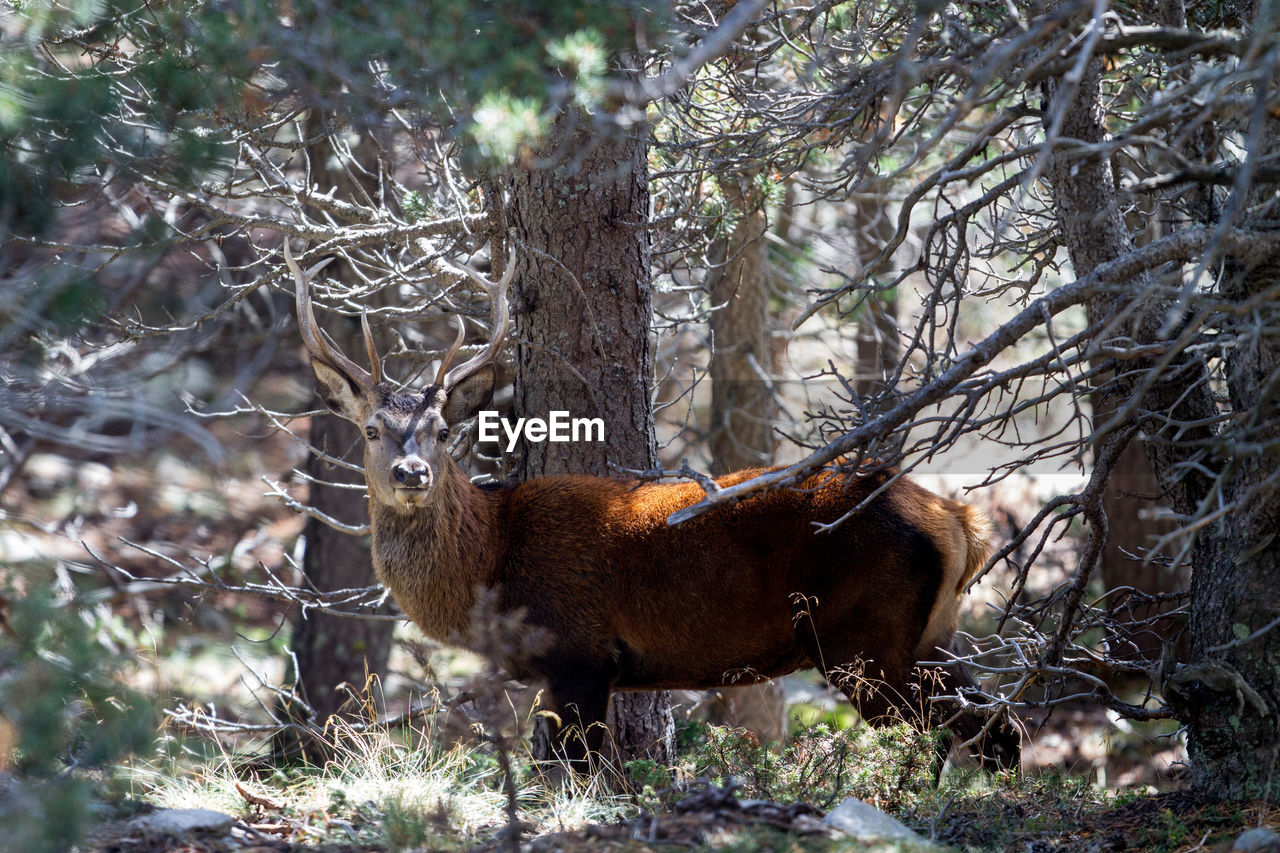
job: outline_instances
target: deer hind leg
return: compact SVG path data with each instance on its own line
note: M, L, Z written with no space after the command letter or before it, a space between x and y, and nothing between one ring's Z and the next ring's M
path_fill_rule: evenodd
M919 697L919 704L929 709L929 725L933 728L946 728L951 734L939 741L939 768L946 758L953 743L979 738L968 750L984 769L991 771L1018 768L1022 749L1020 730L1003 714L989 724L988 718L962 709L953 701L941 700L934 697L963 695L978 689L963 662L956 661L941 667L914 667L911 678L911 688ZM924 659L942 661L952 657L941 645Z
M876 658L869 657L865 651L869 644L847 636L823 637L798 625L797 638L813 664L821 673L830 686L844 693L857 709L861 717L871 725L887 725L911 718L906 687L911 663L909 655L887 650Z
M854 606L832 607L822 601L822 596L793 595L793 629L796 642L830 685L846 695L870 725L885 725L911 718L906 689L915 647L889 642L886 638L903 635L907 630L901 623L903 615L897 610Z
M910 626L873 618L863 613L853 613L840 621L845 625L856 625L858 629L836 632L829 623L821 634L810 630L807 640L798 624L797 638L830 685L847 695L869 726L885 726L906 722L921 731L928 731L933 721L930 710L924 702L928 694L920 689L915 668L915 641L906 641L891 645L885 642L886 637L911 637ZM951 741L947 741L946 746L939 747L937 770L940 774ZM872 658L866 649L878 649L878 656Z
M931 679L911 664L910 656L897 655L890 661L863 661L855 659L851 664L831 667L823 672L829 684L845 693L867 724L877 727L907 723L923 733L933 730L936 718L926 699L930 694L924 685ZM934 784L938 783L953 740L949 734L938 735L934 752L935 757Z
M864 659L857 655L836 657L843 663L827 666L823 671L824 677L830 685L844 693L858 710L860 716L869 724L875 726L892 725L903 721L914 722L917 715L910 706L910 694L907 689L908 663L900 660Z

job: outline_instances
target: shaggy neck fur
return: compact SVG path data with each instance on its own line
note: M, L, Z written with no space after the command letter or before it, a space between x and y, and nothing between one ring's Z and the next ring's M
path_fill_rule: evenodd
M399 604L426 635L441 642L469 646L469 625L478 587L493 585L501 545L492 534L497 496L474 487L451 459L440 472L440 481L426 505L410 508L370 501L373 564L381 582L388 587Z

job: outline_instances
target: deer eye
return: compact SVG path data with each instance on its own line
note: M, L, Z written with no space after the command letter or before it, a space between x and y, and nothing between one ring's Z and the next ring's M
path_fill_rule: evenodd
M379 436L378 430L374 427L370 426L365 428L365 433L368 439L372 441L377 440Z
M438 434L438 441L443 442L447 440L449 435L448 427L440 430Z

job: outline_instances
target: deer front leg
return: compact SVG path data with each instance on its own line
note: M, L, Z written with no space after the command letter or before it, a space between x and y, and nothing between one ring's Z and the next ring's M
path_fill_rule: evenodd
M607 731L605 721L614 675L597 667L566 665L562 663L546 675L548 700L546 710L540 714L533 744L534 758L540 761L562 759L576 772L587 773L593 762L608 758L605 749Z

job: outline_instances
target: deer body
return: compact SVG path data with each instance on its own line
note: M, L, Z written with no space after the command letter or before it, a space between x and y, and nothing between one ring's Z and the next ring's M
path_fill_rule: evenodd
M470 647L471 617L480 589L494 589L504 610L522 610L528 623L548 632L549 646L532 659L508 662L517 677L545 680L553 710L567 726L580 724L586 748L599 749L609 696L614 690L696 689L746 683L814 665L873 722L897 717L911 701L911 689L949 693L973 685L960 664L950 665L929 686L911 674L916 660L938 660L949 650L963 588L989 556L988 524L980 512L900 478L886 486L889 474L849 477L821 471L795 489L774 491L672 527L665 519L705 494L695 483L660 484L581 476L548 477L490 489L474 486L445 450L450 425L472 416L492 392L492 360L507 326L504 285L465 271L487 286L494 301L494 336L487 351L450 371L461 335L430 386L418 394L399 394L383 380L371 338L366 337L374 372L367 373L336 350L315 324L306 278L285 247L298 287L298 312L320 389L331 409L365 428L374 569L409 616L430 638ZM1018 760L1018 732L1002 722L991 730L982 758L1004 767ZM966 738L982 731L983 720L961 713L949 725ZM879 493L830 533L814 534L814 524L837 521L882 487ZM718 479L725 487L763 472L748 469ZM947 717L917 698L932 725Z
M470 645L466 632L476 587L497 588L508 605L525 607L532 622L551 630L559 649L597 666L618 666L616 687L636 689L707 688L792 672L822 650L821 625L839 623L843 645L862 645L849 632L917 638L903 653L911 663L950 641L952 609L945 606L965 581L967 548L948 561L922 526L908 527L907 516L933 513L933 523L960 539L964 534L961 518L947 518L943 500L909 483L891 490L830 535L813 535L811 523L833 521L879 484L865 479L847 485L808 483L816 491L784 491L716 511L678 528L665 525L668 514L695 502L704 494L696 484L656 485L590 477L552 477L494 490L476 488L455 467L441 486L457 494L441 501L449 510L425 513L372 504L374 562L380 578L423 631L439 641ZM720 479L726 486L761 472L743 471ZM800 615L806 607L815 622L808 625Z

